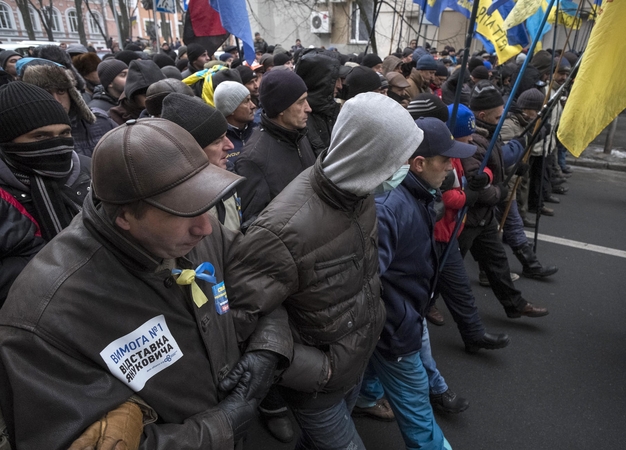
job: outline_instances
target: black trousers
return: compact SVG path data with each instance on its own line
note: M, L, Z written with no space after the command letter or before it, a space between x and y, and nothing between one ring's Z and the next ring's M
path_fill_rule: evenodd
M543 173L542 172L542 156L531 156L529 160L530 167L529 174L528 210L534 213L543 206L543 199L550 195L552 190L551 181L551 171L550 164L548 160L545 161ZM543 174L543 185L540 181ZM541 199L540 198L540 192L542 192ZM546 156L548 159L550 156Z
M463 258L469 250L473 257L485 272L495 296L507 311L521 311L528 303L522 298L521 291L516 289L510 277L510 269L506 253L498 234L496 221L493 217L487 225L480 227L465 227L459 238L459 245Z
M445 265L438 275L436 292L441 295L457 326L464 342L470 342L480 340L485 333L485 329L480 318L468 277L458 245L455 239ZM436 248L440 258L444 253L447 243L441 242L436 242Z

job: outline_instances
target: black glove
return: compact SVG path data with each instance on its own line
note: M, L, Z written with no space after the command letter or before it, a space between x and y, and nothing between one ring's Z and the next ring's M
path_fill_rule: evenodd
M473 190L477 191L486 187L489 183L489 176L484 172L480 172L482 173L477 174L468 180L468 186Z
M247 394L253 377L251 373L246 371L239 379L237 384L230 394L221 402L216 407L223 411L227 418L231 426L233 433L235 443L241 439L253 421L256 420L256 410L261 400L254 398L249 398Z
M480 195L478 191L475 191L471 189L467 189L464 191L466 197L465 206L470 207L471 207L475 204L478 199L479 195Z
M514 140L520 143L520 145L525 149L528 143L527 137L524 133L524 135L514 137L512 140Z
M545 122L544 124L539 131L539 136L537 141L539 141L543 140L548 136L549 136L551 129L551 125L549 122Z
M515 172L515 174L519 176L523 176L527 174L529 170L530 166L528 163L520 162Z
M251 374L251 381L245 385L244 396L246 400L255 399L260 402L266 395L274 380L274 374L279 358L278 354L268 351L252 351L244 354L239 360L236 365L220 383L219 388L224 391L229 391L242 385L244 376L247 373Z
M500 191L500 196L499 200L500 202L504 201L507 197L509 192L508 186L504 183L501 183L497 185L499 187Z
M450 190L453 187L455 179L455 174L453 170L449 171L440 188L440 191L443 192Z

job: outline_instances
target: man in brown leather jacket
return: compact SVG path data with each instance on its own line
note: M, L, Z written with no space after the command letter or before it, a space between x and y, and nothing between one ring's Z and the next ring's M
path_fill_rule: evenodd
M237 446L255 414L256 407L274 380L274 369L286 366L292 354L292 337L280 310L262 318L248 340L242 357L224 278L224 265L230 248L241 236L224 228L207 211L240 182L241 178L213 165L191 135L177 125L161 118L127 122L106 135L94 150L92 188L81 214L37 255L17 279L0 314L0 404L14 449L68 449L101 448L102 442L125 443L125 448L160 449L229 449Z

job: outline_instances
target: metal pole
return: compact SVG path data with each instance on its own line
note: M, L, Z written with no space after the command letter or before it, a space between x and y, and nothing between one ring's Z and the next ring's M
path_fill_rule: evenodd
M418 31L416 39L416 45L419 45L419 40L423 23L425 13L420 5L420 20L418 28Z
M604 149L604 153L607 154L611 154L613 146L613 142L615 134L617 127L618 119L618 115L612 122L609 129L605 143Z

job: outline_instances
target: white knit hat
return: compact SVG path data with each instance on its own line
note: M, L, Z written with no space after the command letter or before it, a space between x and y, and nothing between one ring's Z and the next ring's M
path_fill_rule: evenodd
M250 92L243 84L233 81L225 81L220 83L216 89L214 95L214 99L215 107L226 117L232 114L250 94Z

